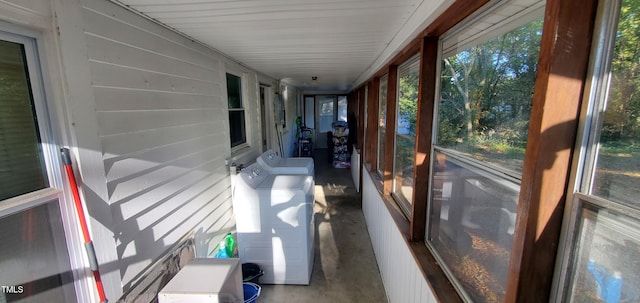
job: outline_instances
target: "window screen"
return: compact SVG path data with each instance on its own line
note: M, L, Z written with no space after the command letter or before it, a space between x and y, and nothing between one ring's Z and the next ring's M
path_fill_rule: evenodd
M398 67L398 84L397 113L394 155L393 178L393 192L400 205L409 217L413 196L415 149L416 123L417 116L418 94L419 64L420 56L416 55Z

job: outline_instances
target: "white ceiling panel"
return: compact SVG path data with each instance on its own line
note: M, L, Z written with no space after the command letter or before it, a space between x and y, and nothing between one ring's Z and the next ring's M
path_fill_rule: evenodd
M222 52L235 60L260 72L304 89L340 91L348 91L365 80L402 47L406 44L431 20L451 4L452 0L235 0L115 0L114 2L124 5ZM318 81L311 82L312 76L318 76Z
M366 81L415 37L422 30L456 0L111 0L157 21L221 52L240 63L272 77L301 88L316 91L348 91ZM484 17L484 22L480 22L460 33L460 39L473 40L473 37L487 29L498 32L499 24L522 17L523 12L540 8L543 2L539 0L494 0L494 4L500 7ZM310 81L315 76L317 81Z

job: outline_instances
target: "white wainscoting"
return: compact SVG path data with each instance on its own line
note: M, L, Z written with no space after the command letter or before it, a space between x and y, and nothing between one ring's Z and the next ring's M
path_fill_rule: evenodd
M351 157L351 168L350 168L353 181L357 192L360 192L360 157L360 151L355 148L354 147Z
M437 302L430 288L421 272L400 232L387 209L368 172L363 172L362 197L362 207L372 244L389 303L422 302Z

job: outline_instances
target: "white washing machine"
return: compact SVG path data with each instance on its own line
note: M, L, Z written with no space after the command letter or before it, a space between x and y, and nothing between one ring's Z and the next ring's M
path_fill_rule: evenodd
M278 155L272 150L267 150L255 160L272 174L304 174L314 176L314 162L313 158L306 157L296 158L283 158Z
M238 244L238 252L242 263L257 263L265 273L260 279L260 283L271 284L293 284L308 285L310 280L314 258L314 216L313 211L315 183L312 176L304 175L278 175L270 174L256 162L240 172L236 179L233 191L233 204L236 221Z

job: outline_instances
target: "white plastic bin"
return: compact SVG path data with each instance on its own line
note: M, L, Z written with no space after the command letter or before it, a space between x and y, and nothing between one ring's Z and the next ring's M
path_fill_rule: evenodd
M238 258L217 259L213 258L201 258L193 260L181 269L158 294L158 303L211 303L244 302L244 296L241 266Z

